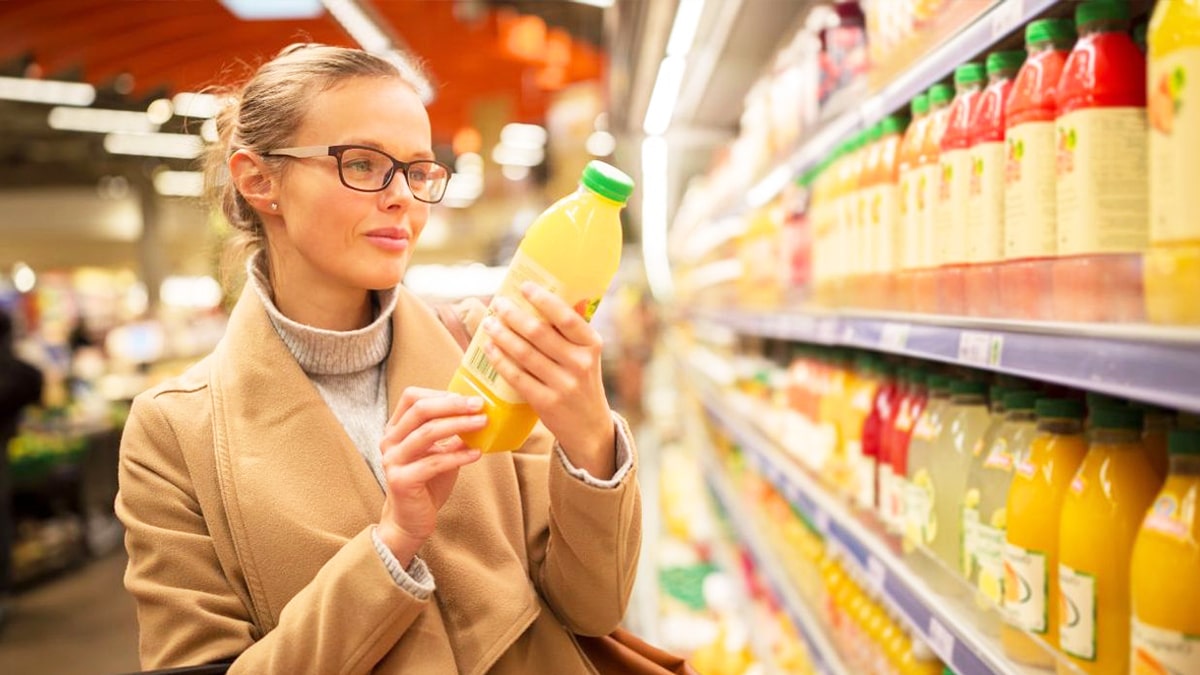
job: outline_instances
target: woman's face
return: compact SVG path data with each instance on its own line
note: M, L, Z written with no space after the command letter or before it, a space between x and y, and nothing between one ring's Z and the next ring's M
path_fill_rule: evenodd
M429 217L430 205L413 198L402 171L397 170L388 187L379 192L360 192L344 186L339 178L337 158L329 156L286 160L279 179L279 220L269 225L268 240L276 289L325 296L395 287L403 277L414 246ZM411 87L394 78L352 78L313 97L303 122L291 142L292 147L354 144L376 148L401 161L432 159L430 121L421 101Z

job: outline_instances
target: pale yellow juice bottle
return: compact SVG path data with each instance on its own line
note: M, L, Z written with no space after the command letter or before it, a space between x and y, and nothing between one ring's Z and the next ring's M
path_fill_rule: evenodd
M1007 657L1022 663L1044 667L1054 666L1055 656L1030 637L1029 633L1036 634L1050 646L1057 646L1059 621L1058 552L1061 507L1070 483L1087 452L1087 442L1083 432L1084 405L1080 400L1040 399L1036 402L1037 430L1027 454L1017 461L1007 501L1004 559L1005 624L1001 632L1002 643Z
M496 297L503 297L529 311L536 312L521 293L520 286L527 281L533 281L560 296L583 317L589 320L618 269L622 245L622 231L619 214L633 189L633 181L628 175L601 161L591 161L584 170L579 189L552 205L535 220L522 240ZM483 350L490 339L484 331L477 331L447 389L453 393L482 396L488 423L483 429L461 436L467 445L485 452L511 451L520 447L539 420L532 408L497 372ZM494 300L488 314L495 313Z
M962 585L953 582L951 575L963 575L963 498L966 492L966 483L974 447L981 441L990 419L986 396L987 386L985 382L961 380L951 384L951 399L943 432L935 446L933 460L929 466L933 487L933 511L935 523L935 535L926 544L944 566L943 574L934 578L933 588L945 593L957 594L963 589Z
M1200 672L1200 511L1200 430L1172 430L1169 435L1171 466L1166 482L1145 517L1135 543L1130 570L1132 614L1130 671L1134 675L1168 675Z
M928 378L929 399L924 410L914 426L907 454L906 479L903 483L904 502L903 527L902 531L904 551L908 553L932 543L937 534L937 525L934 515L934 497L931 467L937 456L935 446L943 431L946 415L950 402L950 378L940 375L933 375Z

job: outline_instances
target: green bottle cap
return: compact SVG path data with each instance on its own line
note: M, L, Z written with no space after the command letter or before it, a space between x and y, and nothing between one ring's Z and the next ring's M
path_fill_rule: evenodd
M956 380L951 383L950 388L951 394L956 396L965 395L969 395L986 396L988 387L985 382L969 380Z
M1102 393L1096 392L1086 392L1085 399L1089 411L1094 412L1099 409L1113 407L1128 407L1128 401Z
M1073 42L1077 37L1074 23L1069 18L1053 18L1034 21L1027 25L1025 36L1027 47L1047 42Z
M1200 455L1200 430L1194 429L1177 429L1168 432L1168 449L1170 454L1175 455Z
M1147 38L1147 32L1148 24L1145 22L1140 22L1133 28L1132 36L1135 43L1142 52L1146 52L1148 47Z
M1125 406L1118 407L1109 405L1093 409L1091 419L1092 427L1098 429L1116 429L1141 430L1143 425L1143 415L1142 411Z
M1075 399L1040 398L1035 401L1035 411L1038 417L1047 418L1061 418L1080 419L1084 418L1085 407L1083 402Z
M582 177L582 183L589 190L603 197L623 204L627 201L634 188L634 183L631 177L607 163L597 160L591 160L585 168Z
M955 69L954 80L955 84L960 86L974 84L981 82L985 79L986 71L984 65L977 63L966 63Z
M914 117L926 114L929 109L929 103L927 94L923 93L918 95L910 102L910 108L911 112Z
M989 54L986 60L986 72L990 76L1006 72L1014 72L1018 70L1024 62L1026 58L1026 52L1023 50L1015 50L1011 51L1000 51Z
M1021 410L1034 410L1039 396L1038 392L1030 390L1021 390L1017 391L1011 391L1005 394L1003 402L1006 411Z
M900 134L904 132L909 122L908 116L901 114L892 114L884 118L880 124L881 135L886 136L894 134Z
M1085 28L1090 24L1103 21L1128 21L1130 17L1130 9L1126 2L1119 0L1094 0L1079 4L1076 8L1075 15L1077 25L1081 28Z
M940 83L932 86L928 91L928 97L931 107L948 104L952 101L954 93L953 88L949 85L944 83Z
M943 375L931 374L926 377L926 385L931 392L936 392L945 393L949 391L951 386L951 378Z
M866 134L866 141L869 143L873 143L879 140L882 136L883 132L882 125L882 121L870 127Z

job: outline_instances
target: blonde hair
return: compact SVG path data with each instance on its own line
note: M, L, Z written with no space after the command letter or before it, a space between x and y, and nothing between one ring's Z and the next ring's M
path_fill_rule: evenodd
M241 264L232 264L266 245L262 219L239 192L228 174L227 160L236 150L245 149L258 154L289 145L315 96L349 79L361 77L394 78L406 83L425 99L431 88L419 62L396 51L394 60L360 50L313 43L297 43L284 48L271 60L263 64L241 87L219 94L226 101L215 119L218 137L205 158L205 177L210 200L220 209L233 231L228 250L227 272L239 270ZM279 166L283 160L273 157L262 157L268 165Z

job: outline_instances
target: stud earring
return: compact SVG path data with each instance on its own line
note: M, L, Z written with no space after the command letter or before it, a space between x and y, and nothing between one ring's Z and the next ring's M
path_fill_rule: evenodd
M277 211L278 209L278 204L275 202L271 202L270 206L273 211Z

